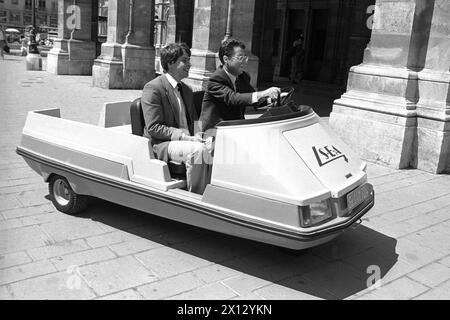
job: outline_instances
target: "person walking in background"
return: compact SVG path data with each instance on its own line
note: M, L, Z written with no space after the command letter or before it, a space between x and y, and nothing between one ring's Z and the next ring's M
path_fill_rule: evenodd
M20 39L21 45L21 54L22 56L26 56L28 52L28 39L26 37L22 36L21 37L21 41Z
M0 55L3 60L4 58L4 50L7 45L7 39L6 34L3 28L4 27L0 25Z
M302 80L303 76L303 68L305 56L305 51L303 47L303 36L300 34L299 38L294 41L292 46L287 55L291 58L291 68L290 79L294 84L298 84Z

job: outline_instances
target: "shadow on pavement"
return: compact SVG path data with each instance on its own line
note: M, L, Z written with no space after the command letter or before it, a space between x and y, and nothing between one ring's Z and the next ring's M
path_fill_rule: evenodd
M92 199L90 208L77 217L92 220L155 242L251 276L268 281L263 286L274 286L266 289L265 297L271 299L283 299L287 297L270 296L270 292L280 286L294 290L293 295L289 294L289 298L300 299L312 298L335 299L345 299L362 291L375 282L367 282L373 272L371 266L379 267L381 279L395 265L398 256L395 252L396 240L361 225L345 232L337 238L326 244L303 251L294 251L226 235L154 216L98 199Z

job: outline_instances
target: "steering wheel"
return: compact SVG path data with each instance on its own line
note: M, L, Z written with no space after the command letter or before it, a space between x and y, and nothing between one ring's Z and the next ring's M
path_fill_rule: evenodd
M280 92L276 100L271 102L272 103L267 103L266 97L262 99L258 105L254 107L256 111L260 108L263 108L269 110L272 108L277 107L281 107L289 104L292 100L292 96L294 92L294 88L292 87L285 87L280 89Z

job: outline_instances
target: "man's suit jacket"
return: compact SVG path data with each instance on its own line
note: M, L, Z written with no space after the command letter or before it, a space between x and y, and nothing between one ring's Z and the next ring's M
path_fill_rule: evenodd
M179 127L180 122L179 117L179 108L177 99L172 86L168 80L165 74L162 75L147 83L144 87L141 100L141 104L145 122L144 136L149 138L158 159L168 162L167 146L169 142L179 140L183 132ZM197 112L194 107L192 90L185 84L181 82L182 88L182 95L185 106L190 135L194 135L194 125L198 118Z
M255 90L250 83L250 75L245 72L239 75L236 80L236 92L230 79L223 69L221 65L211 76L207 84L207 88L203 100L201 114L199 120L201 124L202 130L204 132L215 127L215 125L224 120L235 120L244 119L245 107L252 104L252 94Z

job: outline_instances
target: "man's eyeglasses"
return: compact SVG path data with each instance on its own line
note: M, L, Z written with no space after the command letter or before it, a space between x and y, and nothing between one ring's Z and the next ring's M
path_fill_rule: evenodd
M230 59L234 59L242 63L247 63L249 58L247 57L249 56L234 56Z

